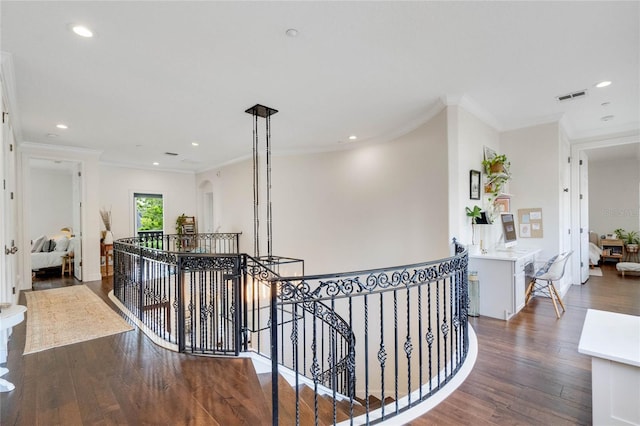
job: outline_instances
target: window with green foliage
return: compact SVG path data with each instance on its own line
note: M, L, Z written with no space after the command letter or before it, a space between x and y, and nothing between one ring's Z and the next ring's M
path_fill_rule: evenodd
M163 231L163 199L162 194L150 194L134 193L135 212L136 234L140 231Z

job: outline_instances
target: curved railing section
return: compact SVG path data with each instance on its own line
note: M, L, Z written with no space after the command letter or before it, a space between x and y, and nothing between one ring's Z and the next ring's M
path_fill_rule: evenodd
M159 233L145 233L138 237L120 239L114 242L114 296L129 312L143 329L156 342L170 349L197 354L236 355L241 351L241 292L239 284L242 257L238 252L239 233L177 235L163 235Z
M147 334L163 346L182 352L211 355L237 355L241 352L252 351L271 361L273 401L278 401L278 374L286 375L295 388L296 424L300 423L301 405L306 404L314 410L316 423L326 423L328 419L319 420L322 400L328 396L332 404L332 423L373 424L388 420L426 400L445 386L457 373L465 361L469 347L467 316L467 251L454 242L455 254L445 259L404 266L346 273L306 276L302 260L282 257L255 258L238 252L239 234L166 235L149 232L138 237L121 239L114 243L114 295ZM313 389L313 401L302 401L303 384ZM278 404L273 403L273 423L278 424Z
M456 252L452 257L441 260L397 267L339 274L279 278L272 281L278 289L276 309L294 312L309 311L303 307L319 304L329 307L330 317L323 322L334 322L335 327L327 339L321 332L323 325L316 321L317 315L309 315L303 312L299 321L293 323L289 338L281 332L277 335L288 340L286 346L293 353L310 347L311 372L315 384L322 384L325 378L319 367L322 363L333 364L332 376L336 378L344 373L351 389L345 396L349 399L351 418L364 410L358 423L377 423L403 412L426 400L448 383L464 363L469 347L467 316L468 297L467 288L467 270L468 256L464 247L456 245ZM348 344L346 358L341 358L345 337L338 332L344 328L355 339ZM310 336L305 345L300 344L295 324L303 324L304 334ZM339 421L337 402L334 402L334 424ZM334 401L339 399L337 387L329 385L334 392ZM340 359L343 364L333 362Z
M292 311L283 306L272 313L270 286L281 278L273 269L280 270L285 264L291 272L291 268L303 272L303 262L298 259L275 257L257 259L246 255L247 288L250 295L258 295L258 297L247 297L247 314L251 314L251 318L247 318L248 341L253 344L249 348L266 357L272 359L271 335L273 331L279 336L292 336L298 342L302 342L300 352L291 351L286 340L279 338L278 356L273 358L280 365L295 372L296 390L300 382L300 375L316 381L327 389L335 389L341 394L348 395L353 393L346 374L349 357L353 352L355 338L346 321L337 315L326 305L321 302L313 301L298 304ZM321 322L324 335L320 340L328 340L333 336L339 340L339 346L345 349L325 365L313 365L307 354L307 342L309 338L304 331L306 315L310 315L316 320Z

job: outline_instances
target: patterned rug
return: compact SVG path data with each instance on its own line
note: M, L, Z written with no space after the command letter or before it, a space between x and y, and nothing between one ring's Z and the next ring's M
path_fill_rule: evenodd
M84 285L78 285L69 287L40 291L25 292L27 303L27 322L26 339L24 355L57 347L94 339L132 330L131 326L92 291Z

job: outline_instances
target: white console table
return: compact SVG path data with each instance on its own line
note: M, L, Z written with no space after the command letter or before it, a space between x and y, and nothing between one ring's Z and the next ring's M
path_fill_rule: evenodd
M12 327L18 324L24 320L24 312L28 309L24 306L20 305L12 305L2 309L0 313L0 363L6 362L7 356L7 348L8 340L11 334ZM6 380L0 378L0 392L7 392L12 390L16 387ZM9 372L9 369L0 367L0 377Z
M541 250L538 249L504 249L490 250L483 254L469 254L469 271L477 271L479 282L479 312L480 316L486 316L503 320L507 320L517 313L524 307L526 286L525 277L525 270L530 264L532 272L535 259Z
M593 425L640 425L640 317L604 311L589 309L586 315L578 348L580 353L592 356L592 397Z

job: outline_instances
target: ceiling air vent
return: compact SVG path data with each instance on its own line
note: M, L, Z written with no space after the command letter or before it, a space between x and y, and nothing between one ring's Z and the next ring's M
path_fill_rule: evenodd
M565 101L572 100L584 97L588 94L586 89L583 90L577 91L570 93L562 95L556 97L557 100L561 102Z
M173 156L177 156L179 155L178 153L168 152L163 153L166 155Z

